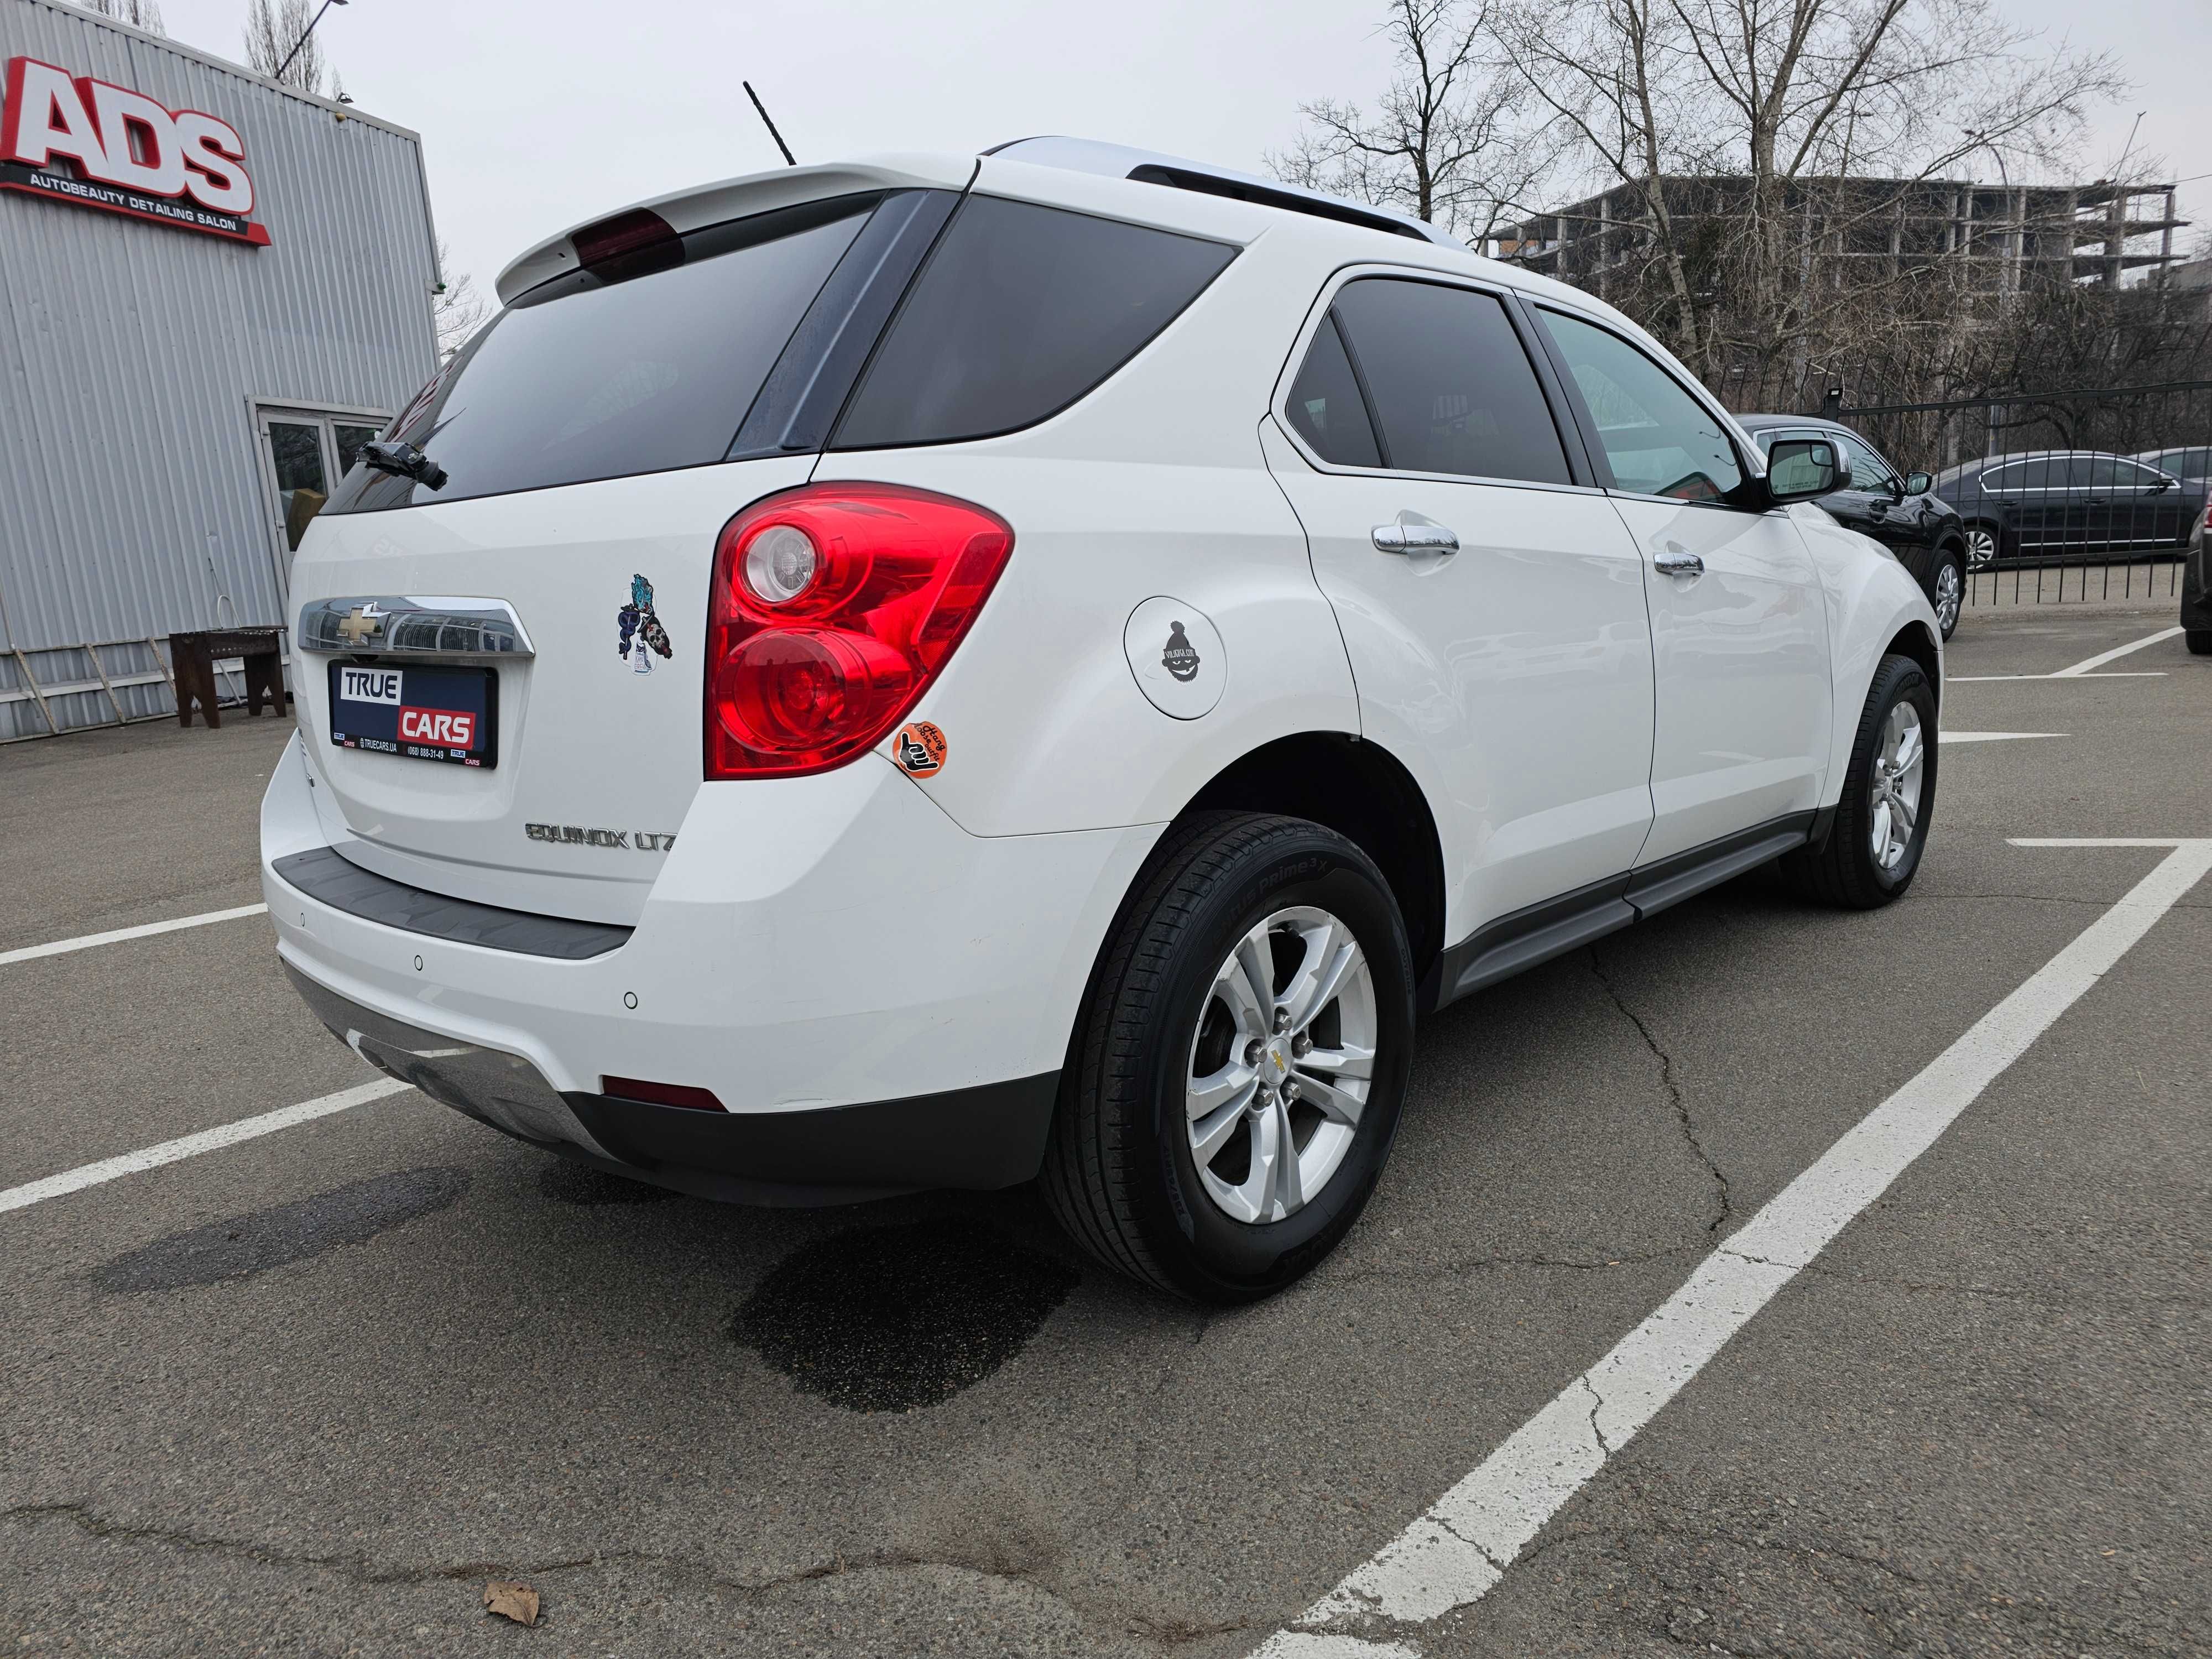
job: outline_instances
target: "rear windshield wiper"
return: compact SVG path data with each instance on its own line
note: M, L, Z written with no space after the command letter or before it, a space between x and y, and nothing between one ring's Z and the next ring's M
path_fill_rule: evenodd
M370 441L361 447L360 458L368 465L381 471L413 479L433 491L441 489L449 479L446 471L416 446L402 441Z

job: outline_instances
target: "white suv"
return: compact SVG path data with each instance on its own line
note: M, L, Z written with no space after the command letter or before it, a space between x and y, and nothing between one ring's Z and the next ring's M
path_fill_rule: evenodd
M973 158L911 158L787 170L662 198L548 240L501 276L501 313L397 420L314 521L289 575L303 663L299 727L263 806L264 884L291 976L331 1029L386 1071L506 1133L629 1176L740 1202L835 1202L920 1188L1042 1185L1071 1233L1103 1261L1172 1292L1228 1303L1278 1290L1328 1253L1372 1192L1393 1140L1417 1016L1778 857L1820 898L1872 907L1904 891L1923 854L1935 793L1940 641L1927 599L1892 556L1805 504L1848 476L1825 441L1756 447L1660 347L1607 306L1382 212L1137 151L1046 138Z

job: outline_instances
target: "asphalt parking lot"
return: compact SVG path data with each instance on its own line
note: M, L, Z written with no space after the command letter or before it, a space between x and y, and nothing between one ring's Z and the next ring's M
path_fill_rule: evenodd
M1286 1296L1226 1316L1160 1300L1078 1261L1029 1193L919 1196L834 1212L744 1211L657 1194L552 1162L408 1091L51 1196L51 1177L376 1080L290 993L259 916L9 961L40 944L256 903L255 810L288 726L240 719L214 733L151 725L0 750L0 1649L28 1654L1244 1656L1746 1655L2156 1656L2212 1653L2212 877L2185 889L1837 1236L1563 1501L1485 1592L1414 1620L1381 1610L1278 1637L1553 1401L1850 1129L1958 1045L2171 856L2160 846L2016 846L2014 839L2212 837L2212 665L2168 637L2081 674L2054 675L2172 626L2164 603L1971 612L1950 652L1946 732L2042 734L1944 745L1935 839L1910 898L1870 915L1815 911L1755 875L1448 1010L1427 1024L1394 1163L1346 1248ZM532 1629L483 1612L484 1583L516 1579L544 1598Z

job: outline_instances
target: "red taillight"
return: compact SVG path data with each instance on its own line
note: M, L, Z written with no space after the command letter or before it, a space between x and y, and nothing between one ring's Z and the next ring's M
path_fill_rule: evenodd
M917 489L878 483L827 483L804 487L756 503L729 522L719 538L709 606L704 764L708 780L793 775L834 769L879 742L913 706L978 613L1011 554L1014 535L1004 520L975 505Z

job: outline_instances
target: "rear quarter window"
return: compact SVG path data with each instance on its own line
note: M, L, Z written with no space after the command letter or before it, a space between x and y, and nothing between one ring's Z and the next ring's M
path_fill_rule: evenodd
M1038 205L977 195L963 203L898 312L831 441L831 449L848 450L938 443L995 435L1037 423L1086 395L1139 352L1191 303L1234 258L1237 248L1212 240Z

